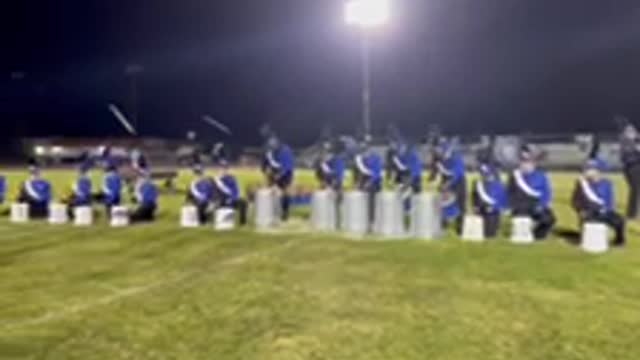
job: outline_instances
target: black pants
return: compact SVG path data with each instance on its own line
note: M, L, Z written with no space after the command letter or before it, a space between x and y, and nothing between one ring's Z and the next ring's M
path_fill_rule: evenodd
M605 224L615 231L615 235L614 244L619 245L625 244L626 240L625 232L626 224L625 219L619 214L613 211L609 211L602 213L598 212L588 213L581 219L584 222L597 222Z
M146 222L152 222L155 218L156 205L144 204L145 205L140 205L134 209L130 216L131 223Z
M625 178L629 189L628 193L627 214L626 212L627 218L634 219L638 217L638 213L640 206L640 164L625 167L624 172Z
M198 220L201 226L207 223L211 220L211 215L212 215L210 211L209 204L207 203L193 203L197 210Z
M482 217L484 225L484 236L487 238L495 238L498 233L500 225L500 218L501 216L499 212L493 211L487 211L483 209L479 211L479 215Z
M519 210L514 210L513 216L526 216L531 217L534 223L534 230L533 228L534 237L539 240L545 239L553 228L556 222L556 218L555 215L551 209L537 210L539 211L531 210L527 211Z
M244 199L241 198L236 200L231 203L232 207L237 211L238 215L238 220L240 225L243 226L247 224L247 220L248 202Z
M29 217L32 219L44 219L48 218L49 210L49 204L46 202L39 202L35 201L27 195L26 191L23 189L20 193L18 199L18 203L25 203L29 205Z

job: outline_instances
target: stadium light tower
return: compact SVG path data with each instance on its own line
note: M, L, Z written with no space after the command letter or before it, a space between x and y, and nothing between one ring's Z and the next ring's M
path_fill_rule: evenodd
M359 28L361 32L361 50L362 72L362 113L364 130L366 134L371 134L372 129L371 118L371 83L370 60L370 50L369 35L372 29L378 28L385 25L389 20L391 9L391 0L348 0L345 5L345 19L348 24Z

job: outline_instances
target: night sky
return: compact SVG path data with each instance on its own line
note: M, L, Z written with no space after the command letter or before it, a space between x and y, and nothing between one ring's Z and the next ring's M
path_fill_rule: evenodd
M109 136L125 134L105 107L112 102L131 112L131 85L125 71L128 64L138 64L145 69L138 77L140 130L144 135L181 137L191 128L207 139L219 136L199 120L205 112L230 125L239 135L229 141L244 144L258 143L258 125L269 121L290 141L299 145L315 140L324 124L329 124L337 131L355 131L360 123L360 75L359 32L344 24L341 0L60 0L8 1L1 10L2 54L0 61L0 120L3 137L54 135L85 136ZM396 0L392 23L372 34L373 120L378 130L391 121L408 134L423 135L430 124L438 124L449 133L479 134L485 132L556 132L616 130L610 119L618 113L640 122L640 0Z

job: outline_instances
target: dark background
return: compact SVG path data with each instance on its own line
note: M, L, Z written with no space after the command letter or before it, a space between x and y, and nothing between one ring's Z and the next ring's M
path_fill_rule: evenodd
M207 139L219 136L198 119L206 112L231 126L238 135L230 141L240 144L258 143L257 127L268 120L291 142L299 144L314 140L325 122L340 131L354 131L360 124L360 82L359 33L343 23L342 0L102 0L6 1L1 7L0 119L3 138L50 135L107 136L124 134L105 106L111 101L131 112L130 83L124 71L128 63L145 67L139 78L139 130L146 135L181 137L191 128ZM404 132L419 136L434 122L451 133L614 131L613 114L623 114L634 120L640 117L640 0L396 0L392 23L373 34L374 123L381 130L386 122L395 122Z

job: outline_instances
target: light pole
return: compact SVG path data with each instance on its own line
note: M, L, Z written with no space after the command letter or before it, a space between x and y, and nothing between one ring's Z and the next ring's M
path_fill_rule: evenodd
M370 41L369 37L371 29L379 27L384 25L388 22L390 15L391 0L349 0L345 5L345 19L347 24L358 27L361 32L361 55L362 77L362 118L365 134L371 134L372 129L371 118L371 82L370 59Z

